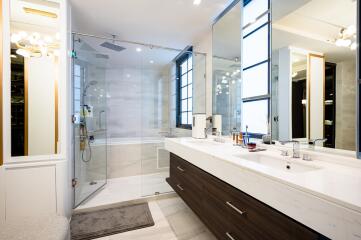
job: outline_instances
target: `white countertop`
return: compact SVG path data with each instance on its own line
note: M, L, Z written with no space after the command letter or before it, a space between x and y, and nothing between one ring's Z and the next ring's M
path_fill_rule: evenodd
M358 160L345 157L321 153L312 153L313 161L308 162L300 159L291 159L291 157L281 157L291 164L301 164L304 166L315 167L317 170L302 172L289 172L246 160L247 156L261 154L271 157L280 158L280 153L276 147L269 147L267 151L253 153L249 153L248 150L240 147L233 146L231 142L221 143L216 142L211 139L205 140L200 140L189 138L174 138L170 139L166 139L166 149L202 168L201 160L192 162L193 159L201 158L206 161L208 156L208 160L216 159L225 163L229 163L238 168L240 171L245 170L249 171L297 190L307 193L313 196L354 211L361 215L361 165ZM252 193L228 181L229 177L229 169L228 172L224 172L225 178L223 179L218 170L218 177L252 196ZM336 238L335 234L325 231L320 233ZM212 168L204 169L212 174ZM358 226L361 227L360 219L357 217ZM361 239L357 232L356 239ZM339 164L342 160L347 164ZM280 210L278 206L272 206ZM316 227L312 223L310 227ZM320 225L318 230L323 229ZM255 197L262 201L257 195ZM307 221L303 223L307 226ZM218 164L218 168L222 166ZM347 239L355 239L347 237Z

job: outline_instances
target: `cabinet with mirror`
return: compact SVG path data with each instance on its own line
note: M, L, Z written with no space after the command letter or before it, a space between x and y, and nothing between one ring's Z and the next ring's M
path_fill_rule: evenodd
M58 119L58 103L59 53L60 43L59 30L60 26L59 15L59 3L48 1L31 1L11 0L10 5L11 74L11 156L51 155L59 152Z
M334 0L330 1L320 0L298 1L273 0L272 5L272 65L271 69L272 99L272 112L271 117L272 139L281 141L296 140L312 145L316 139L316 149L322 150L318 147L332 148L356 151L356 55L357 41L356 37L357 1Z

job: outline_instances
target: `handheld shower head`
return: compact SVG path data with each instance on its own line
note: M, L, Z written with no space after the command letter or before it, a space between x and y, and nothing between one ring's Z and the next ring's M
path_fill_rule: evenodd
M85 85L83 93L83 96L86 96L86 93L89 87L92 86L99 84L98 83L98 82L94 80L92 81L91 81Z

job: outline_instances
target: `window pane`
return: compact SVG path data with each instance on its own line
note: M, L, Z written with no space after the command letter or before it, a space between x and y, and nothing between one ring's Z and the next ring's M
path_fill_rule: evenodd
M184 74L181 78L181 85L182 87L186 85L187 85L187 74Z
M183 112L181 115L181 124L187 124L187 112Z
M268 15L266 15L264 16L256 22L252 24L243 31L243 36L245 36L259 27L268 22Z
M191 84L192 83L193 71L190 71L188 74L188 84Z
M80 92L80 88L74 88L74 100L80 100L80 94L81 96Z
M181 99L183 99L187 98L188 94L187 96L187 87L183 87L181 90Z
M258 100L260 101L247 102L243 103L242 123L242 131L246 132L246 127L248 124L248 131L251 133L267 134L268 130L268 100Z
M187 100L182 100L181 103L181 112L186 111L187 111Z
M80 113L80 101L76 100L74 100L74 113Z
M243 18L243 26L255 21L255 19L261 15L263 13L268 10L268 0L252 0L248 5L244 7Z
M74 67L74 75L76 76L80 76L81 74L81 70L80 65L75 64Z
M187 61L184 61L181 65L181 75L182 75L187 72Z
M193 64L192 60L192 56L190 53L188 60L188 71L192 69L193 68L192 64Z
M188 101L188 111L192 111L192 98L189 98Z
M268 29L267 25L265 26L254 33L250 35L244 39L243 52L244 69L245 68L266 60L268 59L268 43L269 39L268 34Z
M192 117L192 112L188 112L188 124L192 124L192 120L193 122Z
M268 62L262 64L252 68L248 69L243 72L242 98L245 98L257 96L264 95L268 94Z
M188 85L188 97L192 97L193 90L192 87L194 85L190 84L192 85Z
M79 88L80 88L81 83L80 85L80 79L82 79L78 76L74 76L74 87Z

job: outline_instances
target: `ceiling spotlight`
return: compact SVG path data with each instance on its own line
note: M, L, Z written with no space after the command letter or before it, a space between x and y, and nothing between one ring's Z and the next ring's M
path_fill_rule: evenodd
M150 64L153 64L155 62L152 60L150 60Z
M137 53L138 52L141 52L142 50L142 49L138 47L139 48L136 48Z
M193 3L195 5L200 5L202 0L194 0Z

